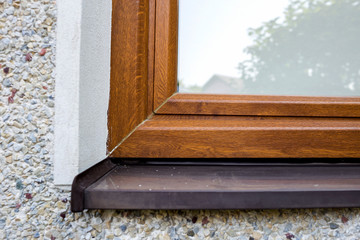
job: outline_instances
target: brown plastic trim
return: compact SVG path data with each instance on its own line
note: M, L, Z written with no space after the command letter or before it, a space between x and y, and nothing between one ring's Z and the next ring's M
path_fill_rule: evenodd
M278 209L321 208L332 208L359 207L360 205L358 200L360 196L360 191L329 191L307 192L296 191L276 192L272 191L258 192L244 191L246 192L179 192L149 192L145 193L130 191L126 192L114 191L106 191L100 192L88 191L86 199L86 204L88 209L125 209L132 210L136 209L143 210L212 210L251 209Z
M139 124L145 120L152 111L152 85L151 80L152 73L147 70L152 65L153 60L148 61L148 57L153 58L153 54L147 54L153 52L148 44L149 40L149 0L114 0L112 8L112 27L111 58L110 95L108 113L108 140L107 144L109 153L123 139ZM150 5L153 17L154 13L154 2Z
M360 158L360 118L355 118L275 117L250 117L228 116L202 116L180 115L155 115L154 117L146 121L140 126L112 153L112 157L123 158L184 158L194 158L198 159L209 158L288 158L290 163L293 158Z
M315 117L360 117L360 98L350 97L317 97L295 96L276 96L254 95L221 95L199 94L176 93L159 109L155 112L158 114L165 114L174 115L178 114L199 115L217 115L240 116L282 116Z
M107 173L114 169L117 165L113 162L111 158L107 158L81 173L75 177L72 184L71 199L71 208L72 212L80 212L84 210L84 193L85 189L98 180Z
M72 211L77 212L87 209L263 209L286 208L313 208L322 207L326 208L341 207L360 207L360 166L359 159L355 160L332 159L331 163L315 162L307 158L292 165L281 160L274 160L258 159L255 163L245 159L236 159L232 162L218 162L214 159L210 162L168 162L164 159L160 160L135 159L128 163L122 159L107 159L77 176L74 181L72 195ZM189 186L183 183L189 181Z

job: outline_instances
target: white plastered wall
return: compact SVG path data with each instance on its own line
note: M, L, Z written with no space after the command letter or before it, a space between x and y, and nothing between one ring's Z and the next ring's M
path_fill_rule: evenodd
M106 0L58 0L57 5L58 10L57 31L57 52L55 102L55 130L54 153L54 180L56 185L70 185L75 175L105 158L106 154L107 126L107 114L109 97L110 77L111 17L111 9L112 1Z

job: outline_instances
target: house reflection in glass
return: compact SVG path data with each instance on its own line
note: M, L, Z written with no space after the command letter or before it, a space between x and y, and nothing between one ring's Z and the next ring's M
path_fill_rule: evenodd
M284 1L251 0L245 1L231 0L224 2L220 0L180 0L179 50L179 70L178 75L183 81L184 86L197 85L197 92L225 94L276 95L305 96L360 96L360 0L294 0ZM179 92L184 92L182 87ZM210 78L208 82L203 81Z

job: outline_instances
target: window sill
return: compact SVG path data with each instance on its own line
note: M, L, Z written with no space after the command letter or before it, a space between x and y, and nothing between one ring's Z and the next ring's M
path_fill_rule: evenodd
M72 186L72 211L77 212L86 209L257 209L290 208L341 207L360 207L360 163L296 163L292 164L280 163L253 163L209 162L205 163L177 162L142 162L127 164L116 159L106 159L76 177Z

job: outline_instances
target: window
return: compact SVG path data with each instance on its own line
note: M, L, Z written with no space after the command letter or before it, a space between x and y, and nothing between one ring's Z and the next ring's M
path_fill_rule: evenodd
M74 182L73 187L86 200L81 200L81 205L72 210L81 210L85 207L94 208L236 208L236 204L241 203L238 208L301 207L327 207L356 206L356 199L360 195L358 171L359 167L355 160L330 166L326 163L312 165L313 159L327 158L328 162L339 163L339 158L350 158L355 159L360 157L360 98L256 96L226 95L202 95L177 93L177 46L178 0L113 0L113 9L110 100L108 115L108 125L109 129L108 150L112 159L97 165L91 170L80 175ZM168 165L164 168L154 162L160 162L162 158L172 158L180 163L186 161L211 160L211 164L198 164L192 168L180 167L178 181L182 181L186 178L195 179L197 174L204 176L197 183L198 188L191 189L186 188L168 192L149 188L145 191L137 192L143 188L135 179L140 176L146 176L147 181L164 181L165 175L156 175L155 168L171 171ZM261 185L243 185L248 190L236 187L236 176L229 185L234 184L235 188L225 192L218 186L207 194L204 182L219 177L215 170L221 168L223 173L231 169L230 175L247 176ZM136 175L131 175L132 167L125 171L114 164L114 158L124 163L149 163L132 172ZM194 197L200 200L216 199L199 206L189 199ZM259 200L256 206L244 200L249 197ZM88 186L78 188L80 180L85 178ZM234 166L248 166L249 161L256 168L242 167L235 171ZM321 186L317 188L311 178L319 180ZM266 165L259 164L259 159L268 159ZM267 185L266 179L275 180L272 185ZM270 205L263 204L267 199L272 199ZM122 176L128 176L132 183L126 181ZM126 186L120 194L119 186ZM144 200L137 202L133 200L139 197ZM279 190L276 186L286 186ZM344 195L336 197L340 191ZM180 196L180 202L176 200L176 196ZM118 202L119 196L124 204ZM218 181L225 183L224 178ZM329 202L329 197L335 200ZM325 184L330 182L336 185ZM227 164L231 158L232 163ZM165 205L159 205L159 201Z
M177 76L177 47L178 1L159 0L155 1L142 1L138 4L123 4L127 1L115 1L114 11L120 11L114 16L113 25L111 93L109 113L109 150L116 148L112 155L114 157L127 158L135 157L146 158L292 158L352 158L360 156L360 139L359 134L360 98L309 97L218 95L201 95L176 93ZM115 8L117 4L128 6ZM130 136L123 141L130 132ZM127 21L127 26L122 25ZM116 147L121 142L120 146Z

